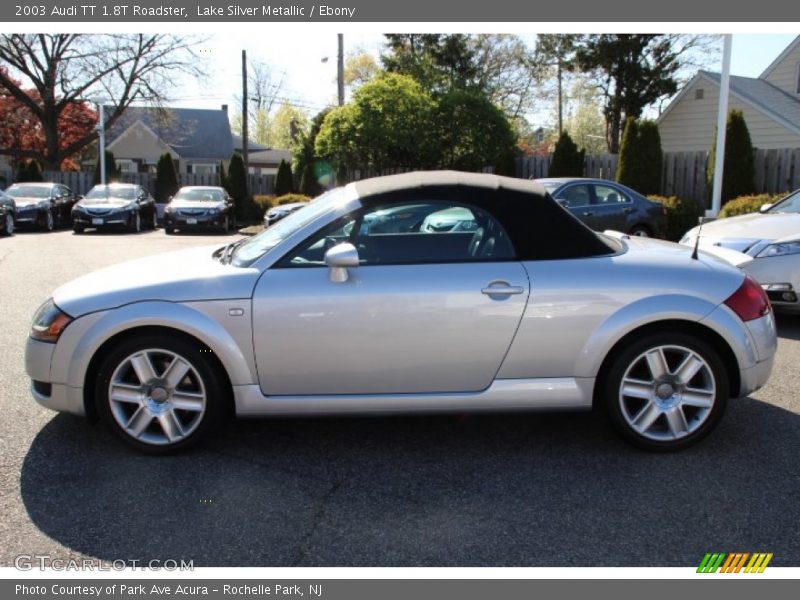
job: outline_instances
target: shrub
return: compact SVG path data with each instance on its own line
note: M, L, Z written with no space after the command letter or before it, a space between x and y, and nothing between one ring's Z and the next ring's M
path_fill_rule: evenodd
M293 176L290 164L283 160L282 159L277 171L275 182L275 192L277 196L280 196L294 192L294 187Z
M663 155L660 138L657 125L654 121L646 120L639 122L635 119L629 118L626 123L621 145L616 175L617 181L634 189L645 195L652 194L659 194L661 190Z
M629 116L626 120L620 147L618 161L615 178L617 182L630 187L639 191L640 183L640 179L637 159L640 152L639 143L639 132L637 119Z
M773 195L767 194L760 194L758 195L747 195L738 197L727 202L722 208L718 216L719 218L723 218L740 215L758 212L761 206L766 203L773 203L782 198L784 194Z
M106 182L108 183L114 181L118 178L119 173L113 152L106 150L105 153L105 164ZM98 156L95 168L94 175L94 184L99 184L101 180L100 169L100 160Z
M285 194L274 198L273 206L277 206L282 205L300 202L306 202L310 201L310 197L303 194L289 193L291 194Z
M43 181L41 168L38 162L34 159L33 159L19 165L17 172L16 181L19 182L39 182Z
M256 205L248 192L247 177L243 159L240 153L237 152L232 155L230 162L228 175L226 179L227 186L226 188L228 192L234 200L236 207L237 216L240 222L245 223L260 220L261 216Z
M755 193L755 165L754 150L749 133L742 111L733 110L729 112L726 128L726 138L721 201L724 205L731 199ZM709 195L713 189L713 184L715 161L715 144L712 145L707 168L707 187Z
M262 214L271 208L276 205L275 202L276 196L273 194L269 194L265 195L257 195L253 196L253 201L258 208L261 213Z
M583 176L585 152L584 150L578 150L577 146L566 131L562 131L555 146L548 174L549 177L556 177Z
M686 232L698 224L699 218L703 212L700 204L692 200L679 198L675 196L666 197L655 195L649 195L648 199L662 204L665 208L667 212L666 223L663 234L665 239L672 241L679 241Z
M157 164L155 186L155 198L157 202L162 203L167 202L169 197L175 194L179 187L178 183L178 179L173 159L169 153L165 153L161 155Z

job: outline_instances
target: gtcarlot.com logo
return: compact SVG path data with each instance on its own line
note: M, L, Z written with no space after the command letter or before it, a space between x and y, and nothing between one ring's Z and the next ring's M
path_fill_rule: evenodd
M697 573L763 573L767 567L773 556L773 553L748 553L707 553L704 557L697 569Z

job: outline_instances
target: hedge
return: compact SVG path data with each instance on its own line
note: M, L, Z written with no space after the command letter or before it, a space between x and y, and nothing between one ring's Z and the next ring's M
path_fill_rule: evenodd
M784 194L773 195L767 194L759 194L757 195L749 195L741 196L727 202L722 208L718 216L719 218L723 218L740 215L758 212L761 206L766 203L774 203L786 195Z
M307 202L311 199L308 195L293 193L285 194L274 198L274 206L282 205L286 204L302 202Z
M698 221L703 211L699 204L692 200L679 198L675 196L666 197L655 195L650 195L647 199L661 203L667 210L666 223L663 233L664 238L671 241L679 241L686 232L698 224Z
M276 205L275 201L276 197L274 194L269 194L267 195L254 195L253 200L255 204L261 212L262 214L268 210Z

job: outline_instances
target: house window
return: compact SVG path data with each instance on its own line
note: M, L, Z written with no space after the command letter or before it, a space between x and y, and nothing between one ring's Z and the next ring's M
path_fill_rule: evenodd
M217 174L218 170L218 165L211 163L195 163L191 165L191 173L203 175L208 175Z
M695 100L702 100L704 97L704 88L697 88L695 91Z
M133 160L125 159L117 159L116 162L118 168L120 172L125 173L133 173L137 172L138 168L137 164Z

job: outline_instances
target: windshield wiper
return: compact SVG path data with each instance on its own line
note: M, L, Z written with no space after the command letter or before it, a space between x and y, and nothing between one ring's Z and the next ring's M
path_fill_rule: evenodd
M243 238L241 239L230 243L225 246L220 252L219 250L214 253L216 255L219 251L220 261L223 264L228 264L232 259L234 253L237 248L250 238Z

